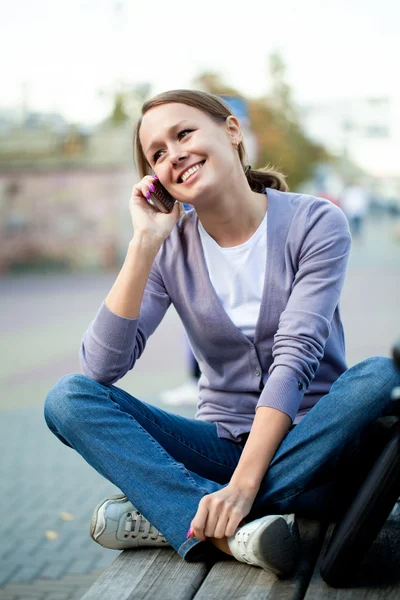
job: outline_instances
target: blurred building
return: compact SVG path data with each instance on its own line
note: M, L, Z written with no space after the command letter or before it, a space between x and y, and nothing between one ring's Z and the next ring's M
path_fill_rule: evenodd
M356 100L341 101L304 106L300 112L303 125L309 136L318 142L326 145L330 150L338 155L347 154L364 169L371 172L375 175L393 175L395 170L400 176L400 167L399 163L388 164L386 157L379 156L379 151L393 142L394 128L391 104L388 98L364 98Z
M132 232L128 208L132 184L136 177L132 164L132 124L129 120L116 126L107 121L91 131L68 124L58 115L28 114L21 123L13 114L0 114L0 272L47 268L84 269L113 268L119 264Z
M302 106L299 112L302 124L306 132L312 139L325 145L334 155L355 165L365 175L364 179L378 201L385 202L392 198L398 198L400 208L400 162L397 158L400 154L400 133L397 129L395 108L392 102L386 97L367 97Z

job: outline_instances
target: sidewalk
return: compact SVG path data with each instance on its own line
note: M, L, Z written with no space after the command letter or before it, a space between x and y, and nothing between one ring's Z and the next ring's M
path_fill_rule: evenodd
M22 597L69 599L81 597L85 586L100 572L111 563L118 553L103 549L92 541L88 534L91 511L102 497L115 492L115 488L102 478L70 449L61 445L48 431L39 408L30 408L19 411L2 412L0 426L1 456L5 457L0 485L3 513L6 517L1 524L1 547L0 588L7 582L10 595L4 595L0 591L0 598ZM29 584L38 578L34 596ZM66 575L71 576L60 583L55 582ZM55 596L53 592L62 590L63 594Z
M117 492L115 488L92 469L72 450L64 446L49 432L43 419L42 406L47 390L65 373L79 371L77 352L81 336L113 282L115 274L85 276L79 275L12 277L0 279L0 318L1 346L0 377L2 393L0 399L0 445L1 467L0 488L4 516L0 525L0 599L73 600L81 598L94 579L114 560L118 552L104 549L93 542L88 534L90 518L94 507L104 496ZM342 313L347 333L348 361L350 365L374 354L388 355L392 343L400 334L398 307L400 296L400 246L394 244L388 223L370 223L365 241L353 249L342 305ZM148 346L134 373L129 373L119 385L145 400L156 403L158 391L182 383L185 376L181 331L177 314L171 309ZM194 411L188 408L176 411L191 417Z

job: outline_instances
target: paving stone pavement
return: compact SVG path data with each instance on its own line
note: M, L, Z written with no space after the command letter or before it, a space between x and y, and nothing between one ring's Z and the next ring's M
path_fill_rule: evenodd
M63 374L79 371L77 352L82 334L97 310L115 278L113 274L11 277L0 279L0 386L0 498L3 518L0 522L0 599L74 600L80 598L104 569L115 559L119 552L105 549L93 542L89 535L89 524L93 509L104 497L119 491L95 471L73 450L63 445L48 429L43 417L43 403L47 392ZM138 368L124 379L122 387L148 401L158 403L154 391L180 383L185 372L182 336L175 312L169 312L153 341L149 341L149 350ZM173 355L169 362L164 360L165 350L159 348L161 339L166 340ZM179 413L192 416L194 408L182 408ZM154 359L159 366L154 374Z
M0 498L3 518L0 522L0 600L76 600L82 597L91 584L119 553L102 548L91 540L88 530L93 509L100 499L118 490L90 467L74 451L60 443L48 430L43 418L43 401L47 392L60 376L79 370L77 351L81 336L115 279L115 273L93 275L73 275L6 277L0 278ZM348 278L343 295L342 310L347 336L349 365L375 354L388 354L391 344L400 333L398 306L400 295L400 245L395 243L390 223L370 223L366 240L353 248ZM143 399L158 404L157 394L161 389L179 384L185 377L184 354L181 330L176 313L169 311L135 369L118 384ZM175 411L190 417L193 413L193 408L181 408Z
M0 598L19 597L24 594L34 598L80 598L86 585L114 560L118 552L101 548L91 540L88 533L90 518L94 506L105 496L115 492L116 488L93 470L72 450L62 445L47 429L40 409L29 409L22 411L9 411L1 414L0 435L0 456L8 458L2 462L2 473L0 485L3 520L1 527L0 588L7 586L0 594ZM73 520L63 520L63 516L69 517Z

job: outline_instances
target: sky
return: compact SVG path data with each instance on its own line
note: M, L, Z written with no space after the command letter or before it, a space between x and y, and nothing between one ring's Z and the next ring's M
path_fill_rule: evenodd
M256 96L268 93L270 83L267 67L267 56L274 51L279 51L287 65L287 79L293 88L295 100L300 103L312 103L367 96L389 96L400 108L400 87L398 81L400 50L400 3L396 0L282 0L271 2L267 0L208 0L192 3L179 0L29 0L0 0L0 53L1 59L0 110L21 107L23 97L31 110L56 111L75 122L95 123L110 113L110 91L121 82L128 87L149 82L154 93L169 89L190 86L194 77L205 69L219 72L227 82L247 96Z

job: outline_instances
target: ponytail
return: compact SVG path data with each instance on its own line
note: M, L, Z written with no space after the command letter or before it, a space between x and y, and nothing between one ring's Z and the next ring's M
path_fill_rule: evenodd
M250 165L246 165L245 170L245 174L250 187L254 192L263 193L266 188L270 188L285 192L289 189L283 174L277 171L271 170L268 166L261 169L253 170Z

